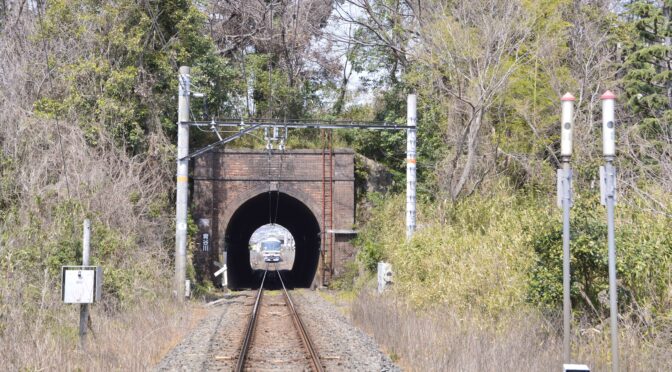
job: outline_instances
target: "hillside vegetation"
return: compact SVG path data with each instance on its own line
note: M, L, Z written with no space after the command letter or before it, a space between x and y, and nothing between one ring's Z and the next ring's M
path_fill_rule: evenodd
M530 194L510 194L499 187L488 194L471 197L455 204L423 203L418 219L418 230L411 241L405 243L404 211L405 199L401 197L374 198L372 217L359 234L359 261L373 272L378 260L392 262L394 274L393 293L383 297L372 295L366 287L353 306L353 317L389 348L419 370L493 370L505 365L514 368L522 363L540 370L557 368L562 354L562 229L561 214L550 197ZM671 289L672 247L669 218L655 215L627 206L621 206L617 218L617 231L620 333L623 367L629 370L666 370L672 367L668 346L672 329L672 293ZM580 194L573 209L571 253L574 357L598 370L609 369L609 314L606 247L606 226L603 209L595 196ZM430 352L439 345L445 345L445 353L438 355ZM414 336L420 333L429 336L420 339Z
M394 183L386 194L362 194L358 262L365 273L381 259L393 262L396 277L391 298L371 297L365 289L353 306L353 316L382 339L402 340L387 347L408 362L415 352L405 338L412 329L385 326L385 318L442 331L418 348L433 350L450 338L464 341L441 361L425 358L427 369L464 365L463 370L488 370L504 366L505 351L535 345L540 356L528 365L557 368L561 289L561 213L555 206L555 171L559 166L559 99L567 90L576 96L573 168L576 201L572 211L572 249L575 356L603 369L608 363L608 305L606 300L606 216L599 202L598 166L602 164L600 95L608 88L617 94L618 193L617 230L619 297L625 365L632 369L672 369L668 350L672 335L672 5L669 0L513 0L348 0L232 1L182 0L131 1L61 0L0 1L0 370L83 369L93 360L96 369L147 369L187 323L186 310L170 302L174 222L174 193L177 72L179 65L192 66L193 89L206 97L192 99L191 118L260 117L366 120L405 123L407 93L418 94L418 231L409 243L404 235L405 132L341 131L335 142L388 167ZM91 327L107 344L95 353L81 353L77 346L77 308L60 304L60 266L80 263L82 220L92 219L92 261L105 269L104 300L93 307ZM289 148L319 147L319 131L290 131ZM206 130L192 130L191 145L196 148L218 137ZM257 147L265 145L258 136L246 136L230 146ZM197 290L206 291L210 283L198 283ZM482 355L463 353L469 348L482 351Z

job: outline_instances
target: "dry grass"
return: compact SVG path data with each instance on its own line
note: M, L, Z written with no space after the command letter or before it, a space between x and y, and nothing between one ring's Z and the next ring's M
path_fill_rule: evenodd
M208 314L201 306L187 305L177 305L167 300L159 300L145 303L132 309L110 316L94 306L91 315L93 332L89 334L87 352L82 351L79 345L78 333L79 306L73 305L64 306L58 317L30 322L10 322L0 337L0 370L6 371L17 370L53 370L62 371L85 370L89 371L130 370L148 370L154 365L193 328L198 321Z
M504 371L511 370L544 371L560 370L562 349L561 323L556 320L550 321L532 310L519 311L497 319L483 320L482 316L468 313L460 316L449 308L422 312L417 312L390 296L379 296L365 290L352 305L352 320L372 335L406 371ZM620 336L621 370L626 371L672 371L672 354L669 348L669 338L659 337L647 341L635 327L624 325ZM578 326L579 330L573 341L575 361L589 365L593 371L609 371L609 334L593 328L591 332Z

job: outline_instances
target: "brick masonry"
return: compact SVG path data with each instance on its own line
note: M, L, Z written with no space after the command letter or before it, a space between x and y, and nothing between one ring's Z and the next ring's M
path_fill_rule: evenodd
M245 150L241 149L211 152L196 159L191 177L192 185L191 213L199 225L199 239L194 255L199 279L210 277L216 268L212 261L224 262L224 239L228 221L236 210L249 199L272 190L287 194L299 200L309 208L320 225L320 230L324 230L322 224L323 163L322 150L294 150L282 152L275 150L271 156L265 150ZM333 204L333 229L346 231L354 229L355 219L354 151L347 149L338 149L334 151ZM356 252L350 241L352 234L336 234L334 241L334 275L337 276L343 272L346 263L352 260ZM317 269L318 277L323 270Z

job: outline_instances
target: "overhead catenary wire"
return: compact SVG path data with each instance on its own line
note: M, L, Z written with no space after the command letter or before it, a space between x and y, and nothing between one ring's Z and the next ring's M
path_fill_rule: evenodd
M281 150L280 157L280 162L278 175L277 179L276 196L276 203L275 210L274 223L277 223L277 219L279 207L280 195L280 181L282 178L283 169L284 155L285 152L284 145Z
M284 146L281 147L280 160L278 167L278 171L276 175L273 175L272 168L272 163L273 153L271 143L270 145L271 139L267 137L267 156L268 172L267 178L269 185L268 191L269 209L269 224L273 225L277 223L277 219L279 208L280 196L280 181L282 178L284 159L284 155L285 151ZM275 208L273 208L273 182L275 182L275 190L276 194L275 203Z
M268 208L269 220L269 224L273 225L272 212L272 191L271 170L271 151L270 145L267 150L268 168L268 201L269 203Z
M280 120L265 118L231 118L227 119L213 119L209 121L200 121L184 122L183 124L199 127L213 125L217 127L244 127L250 125L258 125L263 128L278 128L299 129L358 129L381 130L401 130L412 129L416 127L383 122L374 122L341 120L298 119Z

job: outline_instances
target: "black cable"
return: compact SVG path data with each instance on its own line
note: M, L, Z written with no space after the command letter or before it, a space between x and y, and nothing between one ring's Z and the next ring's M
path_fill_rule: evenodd
M285 150L284 146L280 155L280 162L279 173L277 179L277 185L276 196L277 194L276 203L275 214L274 219L274 223L277 223L277 219L279 207L280 193L280 179L282 179L282 177L283 159Z
M268 177L269 187L268 191L269 203L268 214L269 212L269 224L273 224L272 215L272 203L271 172L271 150L269 147L268 152Z

